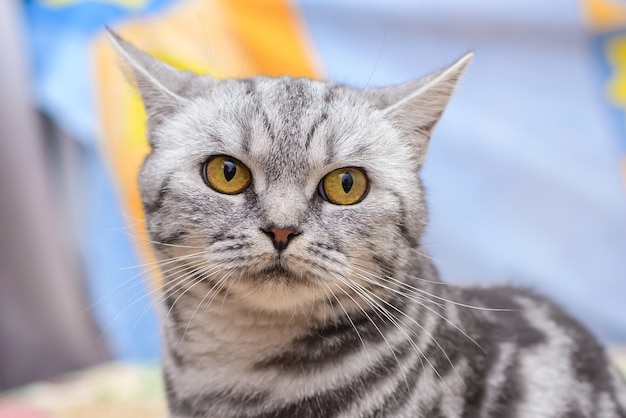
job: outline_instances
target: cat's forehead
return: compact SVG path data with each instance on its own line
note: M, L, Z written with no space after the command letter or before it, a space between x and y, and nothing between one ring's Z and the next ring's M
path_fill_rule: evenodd
M295 181L299 174L303 176L312 170L323 170L330 166L360 165L371 159L382 134L379 117L374 104L370 103L369 97L356 89L321 81L287 78L260 78L233 80L215 85L208 96L200 98L190 113L195 131L189 146L209 154L225 154L233 156L264 172L270 181L286 175Z

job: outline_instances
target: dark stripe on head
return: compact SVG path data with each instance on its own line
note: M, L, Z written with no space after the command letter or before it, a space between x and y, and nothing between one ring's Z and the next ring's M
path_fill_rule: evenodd
M328 119L328 114L327 112L323 112L313 123L306 136L305 149L309 149L312 140L318 127L324 122Z
M151 238L154 242L152 243L157 247L162 246L175 245L183 241L188 235L188 233L184 231L178 231L166 236L162 236L156 232L151 234Z
M305 92L306 91L303 79L285 79L284 86L290 100L295 101L298 107L305 107L307 100L307 96Z
M391 262L379 255L373 255L372 260L380 269L383 276L388 277L395 277L395 270ZM377 249L368 247L372 253L372 254L376 254Z
M259 107L259 112L262 119L262 123L265 130L268 135L273 142L277 141L276 140L276 135L269 118L267 114Z
M143 205L145 215L150 215L160 210L163 206L164 202L168 197L169 189L169 185L171 181L171 174L168 174L162 183L160 187L158 195L156 199L151 202L146 202L145 199Z
M329 132L326 136L325 140L326 150L325 148L324 164L327 165L331 164L334 160L336 156L336 150L335 143L336 145L336 140L335 136L333 132Z
M325 104L328 105L334 100L335 96L335 90L339 88L336 86L332 85L328 86L325 92L324 97L323 99Z
M244 79L240 81L243 83L244 89L244 93L247 95L252 95L256 93L256 82L252 79Z
M401 195L395 192L390 190L390 193L396 198L398 202L399 212L399 219L397 223L397 227L401 236L405 239L411 248L416 248L419 244L419 243L416 237L412 236L410 232L406 226L406 219L407 213L405 201Z
M252 96L252 101L254 108L253 112L258 115L261 119L262 124L267 134L273 142L276 140L276 135L270 119L266 112L264 110L261 102L256 94L257 90L256 82L252 79L247 79L242 81L245 83L245 93Z
M244 211L250 216L259 217L260 215L260 207L257 194L254 191L254 187L248 187L243 194L245 201Z
M245 153L250 153L250 147L252 139L252 128L247 120L240 120L242 132L241 133L241 147Z
M320 242L315 242L311 244L312 247L316 247L320 248L324 250L339 252L341 251L341 247L339 246L335 243L332 244Z

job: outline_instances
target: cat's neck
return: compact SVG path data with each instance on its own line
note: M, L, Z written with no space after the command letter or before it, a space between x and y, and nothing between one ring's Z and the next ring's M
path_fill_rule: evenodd
M228 370L236 374L239 370L243 376L252 365L265 358L275 355L300 336L306 334L309 327L304 321L282 315L270 315L266 313L245 309L228 301L217 300L207 306L202 305L203 295L198 291L193 295L188 294L185 299L186 307L179 309L174 305L165 321L165 339L167 346L164 361L177 368L183 369L191 366L208 370ZM200 308L189 309L189 306L194 304Z

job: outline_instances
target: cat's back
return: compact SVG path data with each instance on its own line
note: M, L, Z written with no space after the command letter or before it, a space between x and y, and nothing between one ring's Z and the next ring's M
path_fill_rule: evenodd
M604 349L593 335L580 323L549 300L525 289L509 286L483 286L462 288L463 301L476 308L470 308L475 315L482 330L488 359L488 370L484 381L485 392L480 416L488 417L626 417L626 385L623 378L610 361Z

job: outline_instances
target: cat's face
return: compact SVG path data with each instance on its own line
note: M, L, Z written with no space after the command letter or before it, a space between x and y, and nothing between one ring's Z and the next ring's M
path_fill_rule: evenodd
M227 289L231 299L250 308L276 312L293 312L330 299L332 294L354 295L361 288L369 289L378 277L400 273L420 239L426 222L426 212L418 172L425 153L428 137L444 108L456 82L469 57L428 78L401 86L384 89L359 90L326 82L286 78L264 78L219 81L176 71L149 57L119 39L113 40L131 65L150 117L149 137L153 148L141 171L140 185L149 230L158 256L164 261L178 256L208 284Z

